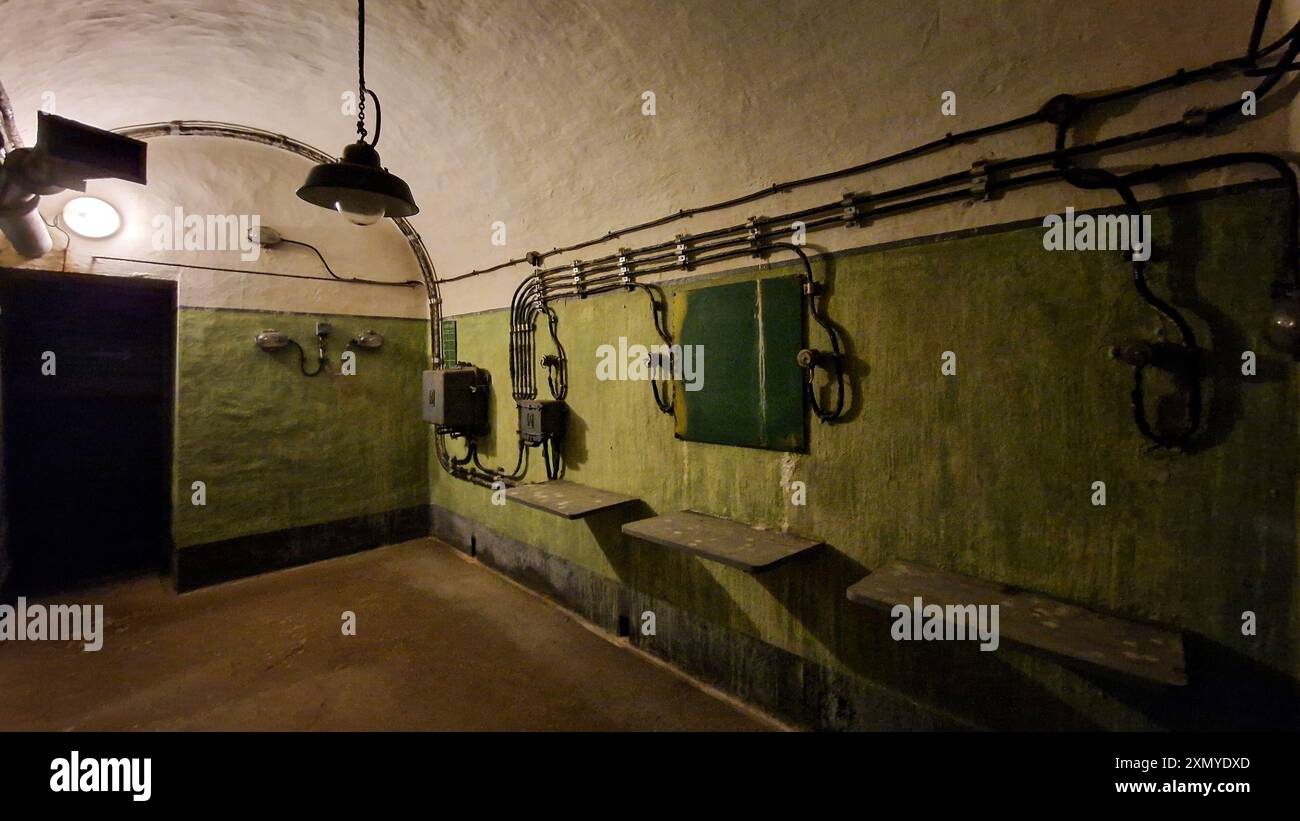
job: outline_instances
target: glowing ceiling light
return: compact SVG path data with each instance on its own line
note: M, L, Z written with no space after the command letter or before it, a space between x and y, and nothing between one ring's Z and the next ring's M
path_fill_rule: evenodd
M114 207L104 200L94 197L82 196L71 199L64 207L62 214L64 223L70 231L86 238L104 238L113 235L120 229L122 222L121 217Z

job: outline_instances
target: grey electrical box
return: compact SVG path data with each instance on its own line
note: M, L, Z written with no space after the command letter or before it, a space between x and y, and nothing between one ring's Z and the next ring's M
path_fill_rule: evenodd
M518 400L519 426L520 437L526 444L537 445L548 439L559 439L563 437L567 426L568 407L562 400Z
M424 420L440 427L459 432L485 432L488 427L488 394L490 379L487 370L471 367L424 371L422 384L423 390L422 404Z

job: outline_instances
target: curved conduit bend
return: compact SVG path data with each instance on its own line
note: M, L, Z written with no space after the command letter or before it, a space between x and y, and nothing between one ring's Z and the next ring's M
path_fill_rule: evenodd
M127 126L111 129L115 133L141 140L169 136L204 136L243 140L282 149L302 157L316 164L336 162L336 158L313 146L283 135L233 123L191 120L178 120ZM391 218L408 242L420 268L429 306L431 355L434 369L442 367L441 350L441 300L436 270L420 236L405 218Z

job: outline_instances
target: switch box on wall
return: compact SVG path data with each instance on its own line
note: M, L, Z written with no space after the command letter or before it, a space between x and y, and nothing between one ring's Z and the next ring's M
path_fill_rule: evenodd
M518 405L520 438L527 444L538 445L547 439L558 439L563 438L567 425L568 408L564 401L556 400L533 400L519 400Z
M423 375L422 406L425 421L452 431L471 432L485 432L488 427L488 395L490 376L486 370L472 367L456 368L425 371Z

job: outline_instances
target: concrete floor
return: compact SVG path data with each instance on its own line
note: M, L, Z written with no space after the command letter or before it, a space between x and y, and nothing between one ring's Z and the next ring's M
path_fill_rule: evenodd
M771 726L627 649L598 636L555 607L430 538L178 595L159 577L120 582L56 597L47 602L104 604L104 649L85 653L79 643L7 641L0 644L0 730L762 730ZM341 613L356 612L357 636L341 635Z

